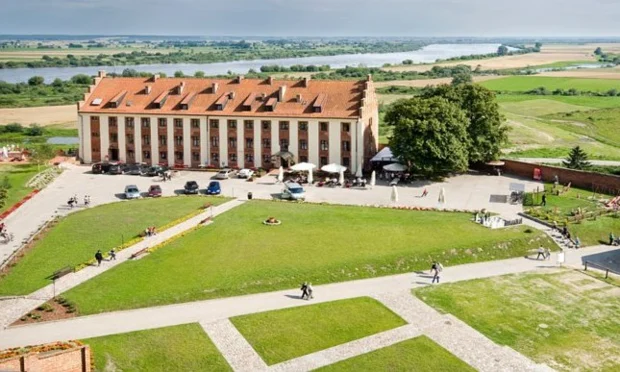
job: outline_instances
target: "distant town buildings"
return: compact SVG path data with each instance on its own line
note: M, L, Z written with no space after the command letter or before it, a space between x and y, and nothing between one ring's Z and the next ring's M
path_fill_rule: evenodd
M364 81L333 81L261 79L246 79L241 76L229 79L191 78L142 78L108 77L103 71L98 74L83 101L78 102L78 124L80 140L79 157L86 163L105 161L157 164L179 167L194 168L207 166L249 168L272 168L292 162L310 162L319 166L330 163L338 163L355 170L361 163L365 168L378 148L378 104L371 75Z

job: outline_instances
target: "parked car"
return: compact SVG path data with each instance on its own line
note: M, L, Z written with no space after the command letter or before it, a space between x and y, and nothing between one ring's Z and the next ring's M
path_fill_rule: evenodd
M128 199L136 199L141 197L139 190L136 185L129 185L125 187L125 198Z
M254 173L252 170L244 168L239 171L237 175L239 179L240 178L251 178Z
M119 175L123 173L123 167L121 164L117 163L110 163L109 169L108 169L106 173L112 175Z
M217 181L211 181L208 186L206 191L207 195L219 195L221 192L221 187L219 182Z
M95 163L93 164L92 165L91 170L93 174L99 174L103 173L102 163Z
M220 179L222 180L230 178L232 171L231 169L222 169L217 173L215 177L216 179Z
M153 166L151 166L144 174L150 177L161 175L170 168L166 167L164 167L157 165Z
M143 175L146 170L146 166L139 164L127 164L123 169L123 173L129 175Z
M184 190L185 194L198 194L199 192L199 186L196 181L189 181L185 183Z
M162 196L162 190L160 186L158 185L151 185L148 190L148 191L147 195L150 197L158 197Z
M285 183L285 187L281 194L281 198L285 199L296 200L305 200L305 191L301 185L297 183L291 182L287 182L289 183Z

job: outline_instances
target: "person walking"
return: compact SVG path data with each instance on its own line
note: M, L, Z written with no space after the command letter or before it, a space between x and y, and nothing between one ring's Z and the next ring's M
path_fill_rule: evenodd
M304 299L308 294L307 290L308 288L308 283L306 282L304 282L300 288L302 292L301 299Z
M541 245L538 249L537 253L538 253L537 257L536 258L537 260L541 258L541 255L543 260L546 259L545 248Z
M550 259L551 253L550 248L546 247L548 248L545 248L545 256L546 258L544 259L548 260Z
M547 200L547 198L546 193L543 193L542 197L542 201L541 205L544 206L546 206Z
M101 250L98 250L95 255L95 259L97 260L98 264L98 266L100 266L103 259L103 254L102 256Z
M109 253L110 257L110 260L116 260L116 253L114 248L112 248Z
M312 283L308 283L307 288L307 300L313 299L313 290Z
M443 268L441 264L438 262L434 262L432 268L433 278L431 284L432 282L432 284L436 282L439 283L440 279L440 274Z
M615 240L615 236L614 236L613 232L610 232L609 237L609 245L613 245Z

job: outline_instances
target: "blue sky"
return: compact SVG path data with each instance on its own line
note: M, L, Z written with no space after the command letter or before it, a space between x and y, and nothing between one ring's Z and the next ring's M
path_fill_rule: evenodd
M202 35L347 36L532 36L620 36L620 0L373 0L147 0L0 0L0 34L146 34L169 35Z

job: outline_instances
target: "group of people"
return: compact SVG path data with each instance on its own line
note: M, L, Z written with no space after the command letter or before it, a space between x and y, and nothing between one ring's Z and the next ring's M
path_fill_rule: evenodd
M97 250L97 251L95 254L95 258L97 262L98 266L100 266L104 258L102 253L101 250ZM114 248L112 248L109 252L109 260L116 260L116 252Z
M300 288L302 292L301 299L304 299L309 300L313 298L313 288L311 283L305 282L304 282Z
M75 195L69 199L67 203L71 209L79 204L77 195ZM89 206L91 202L91 198L89 195L85 195L83 200L84 206L88 207Z
M614 236L613 232L610 232L609 237L609 245L617 246L620 245L620 236L618 237Z
M537 260L541 258L541 256L543 260L547 260L550 259L551 255L550 249L549 248L545 248L541 245L538 249L537 252L538 254L536 258Z
M560 229L558 226L556 221L553 221L553 231L558 231L561 235L561 237L565 240L569 247L570 247L571 243L576 249L579 249L581 245L580 238L576 236L575 235L574 241L570 232L566 226Z
M6 242L10 241L13 239L12 234L9 233L7 229L6 225L4 222L0 222L0 237L2 237L5 241Z
M164 182L168 180L169 181L173 180L172 179L172 172L168 171L164 171L166 172L162 172L162 181Z
M145 235L148 237L156 235L156 227L154 226L150 226L145 229Z

